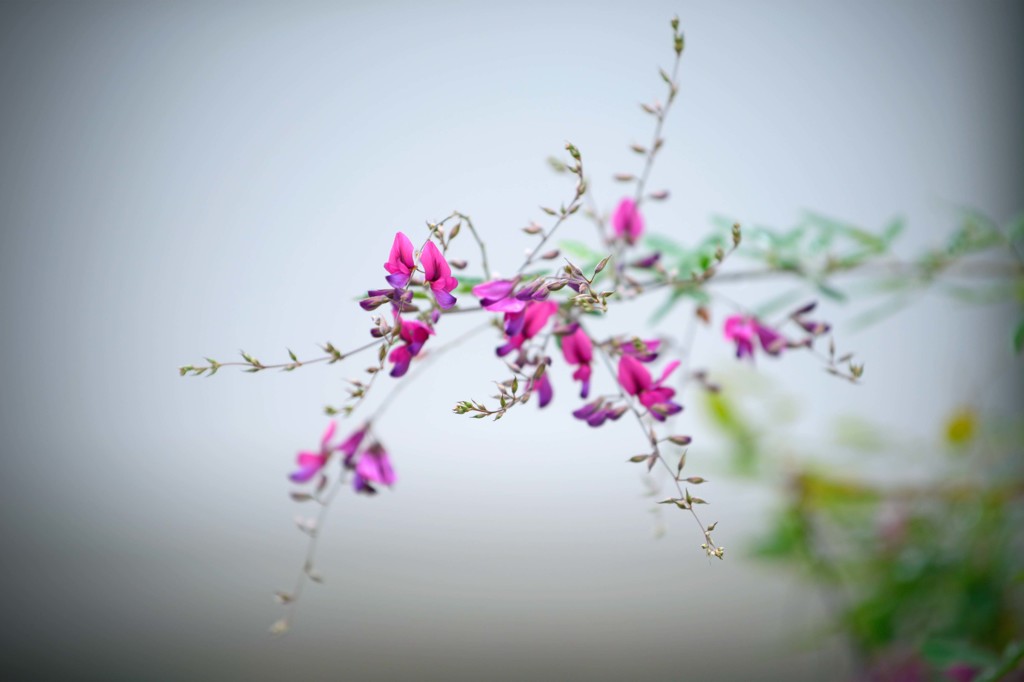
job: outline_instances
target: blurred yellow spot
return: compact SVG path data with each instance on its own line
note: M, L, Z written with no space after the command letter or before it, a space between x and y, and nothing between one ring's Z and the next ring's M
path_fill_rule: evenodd
M966 407L962 407L958 409L947 419L945 431L946 438L948 442L954 445L962 445L973 439L977 424L977 417L976 413L972 408Z

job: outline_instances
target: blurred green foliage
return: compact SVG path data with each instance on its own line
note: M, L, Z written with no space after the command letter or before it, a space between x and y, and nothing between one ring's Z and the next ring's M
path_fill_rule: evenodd
M757 418L747 402L767 400L762 391L729 390L704 396L704 411L727 445L730 469L736 475L783 479L781 500L755 550L757 558L790 567L816 588L829 608L833 631L843 636L866 678L876 680L1024 680L1024 419L980 413L975 405L960 406L936 430L933 444L908 446L855 417L843 418L836 423L836 444L865 458L835 466L836 458L795 455L793 446L785 445L784 462L759 436L779 429ZM881 301L857 318L862 325L873 323L911 303L916 295L930 289L972 304L998 303L1024 317L1024 216L1003 227L975 211L961 211L956 229L944 243L911 260L896 258L892 248L904 225L898 218L875 233L810 212L793 229L745 228L738 253L767 270L793 275L798 288L763 303L758 312L764 315L814 291L837 302L874 296ZM660 241L650 241L681 264L692 263L706 243L687 251ZM910 473L894 463L879 467L881 452L898 461L928 462L928 474ZM1015 326L1011 345L1017 355L1024 345L1024 320ZM1019 373L1019 360L1008 354L1002 361ZM857 273L865 276L852 282L836 278ZM719 219L719 228L733 225L731 220ZM666 305L678 301L674 290Z

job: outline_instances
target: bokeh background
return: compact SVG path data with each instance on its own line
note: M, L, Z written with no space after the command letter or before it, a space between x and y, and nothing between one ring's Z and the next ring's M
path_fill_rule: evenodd
M599 204L610 209L619 196L611 174L638 170L629 142L648 142L651 122L636 105L663 93L656 67L671 64L670 17L677 13L687 38L679 98L651 184L672 189L672 201L649 209L648 227L686 242L703 236L714 214L785 227L810 208L873 228L899 215L909 222L900 250L909 256L940 240L966 205L1004 222L1021 211L1024 102L1020 3L915 2L631 3L7 2L0 6L0 354L3 359L0 562L5 593L0 658L3 679L839 679L851 670L843 648L823 635L821 599L797 578L749 557L773 502L772 486L726 478L712 437L691 450L689 468L713 480L703 490L728 560L708 562L687 517L654 517L641 472L623 461L640 447L633 423L589 430L567 415L578 404L564 376L554 405L541 414L532 405L492 425L450 415L455 400L489 395L489 380L504 377L487 337L429 369L379 426L401 477L396 488L373 499L343 497L329 520L318 564L328 583L307 592L289 637L269 638L266 627L279 616L271 591L291 585L304 548L285 480L296 450L314 445L325 424L321 406L337 402L362 363L254 376L224 370L212 379L179 379L175 368L207 355L226 361L241 347L267 362L330 340L344 348L364 341L368 322L353 296L383 282L381 265L397 228L412 233L455 208L472 215L490 245L494 268L510 273L530 241L519 229L572 191L544 162L569 140L581 148ZM1001 308L959 306L924 296L911 310L864 331L842 334L845 307L825 305L843 343L867 363L867 382L857 388L831 378L808 356L760 363L758 375L781 391L802 445L827 442L834 419L851 414L909 442L924 442L967 395L1012 414L1020 407L1019 364L1005 369L1014 320ZM699 335L692 362L730 376L729 351L714 330ZM609 330L642 329L649 308L616 311ZM700 441L708 430L699 409L690 408L678 427ZM730 296L755 303L770 291L733 286ZM449 339L476 322L451 319L441 337ZM566 227L565 237L588 237L593 229L581 221Z

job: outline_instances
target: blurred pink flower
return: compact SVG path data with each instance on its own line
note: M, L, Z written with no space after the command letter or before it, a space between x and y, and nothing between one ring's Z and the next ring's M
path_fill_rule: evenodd
M574 332L562 337L562 352L567 364L578 366L573 375L573 379L581 382L580 398L587 398L589 394L591 374L592 348L592 342L582 328L577 326Z
M639 360L630 355L623 354L620 359L618 370L619 383L628 394L636 396L641 404L648 408L650 415L659 421L664 421L667 416L680 412L684 408L672 400L676 392L671 388L663 385L672 372L681 364L678 360L669 363L657 381L653 381L649 372Z
M496 279L473 286L472 292L481 302L481 306L487 310L495 312L516 313L521 312L525 307L528 301L519 299L512 295L518 280L512 280Z
M329 460L334 449L329 443L336 430L336 423L332 419L322 436L319 452L301 451L296 455L298 470L291 474L290 478L293 482L300 483L307 482L323 469Z
M353 481L353 485L356 491L371 494L376 492L370 483L377 483L390 486L394 484L397 478L390 462L389 455L379 443L374 443L360 455L355 468L355 475Z
M611 219L614 232L616 238L623 239L632 246L642 234L644 230L644 220L634 200L630 198L623 198L618 205Z
M726 319L724 325L724 334L726 339L735 342L737 346L737 358L749 357L753 358L754 348L753 339L757 338L763 350L770 355L777 356L789 345L787 340L777 331L761 324L752 316L733 315Z

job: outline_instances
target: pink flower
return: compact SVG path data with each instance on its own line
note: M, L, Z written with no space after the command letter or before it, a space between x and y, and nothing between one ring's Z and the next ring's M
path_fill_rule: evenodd
M760 324L755 318L735 315L726 319L724 325L724 335L727 340L734 341L737 345L737 358L749 357L753 358L754 346L753 341L756 336L764 352L777 357L789 342L778 332L771 328Z
M336 423L332 420L321 437L320 452L302 451L297 454L298 470L289 476L292 481L298 483L304 483L308 481L321 471L326 465L334 449L329 442L336 431Z
M481 306L485 309L493 312L516 313L520 312L526 307L527 301L519 299L512 295L518 280L512 280L496 279L473 286L472 292L481 302Z
M337 448L339 452L343 453L344 457L343 463L346 468L353 468L357 450L365 437L367 425L363 425L361 428L354 432Z
M414 250L412 243L404 233L398 232L395 236L388 261L383 266L389 274L387 280L391 286L397 289L402 289L407 285L412 273L415 269Z
M724 329L725 338L737 344L737 352L736 356L741 359L747 356L753 357L753 340L757 331L757 327L752 318L747 318L738 315L734 315L725 320Z
M371 494L376 492L371 483L377 483L390 486L394 484L397 478L390 462L388 454L379 443L375 443L361 454L355 468L355 473L353 484L356 491Z
M425 275L425 280L430 286L439 307L445 310L449 309L456 303L456 299L451 293L458 285L457 279L452 277L450 267L443 255L432 241L427 242L421 254L420 259Z
M498 356L503 356L514 350L520 349L526 340L533 338L544 328L550 319L559 310L556 302L530 302L521 313L505 313L505 330L508 337L508 342L496 350Z
M618 205L612 217L612 225L616 238L624 239L628 244L633 245L642 234L644 230L644 220L635 202L629 198L623 198Z
M397 322L400 326L400 339L405 342L404 345L394 347L389 356L389 361L395 365L391 373L391 377L401 377L406 373L413 357L417 355L430 336L434 334L433 329L422 322L397 318Z
M620 359L618 370L619 383L629 395L636 396L641 404L648 408L651 416L660 421L664 421L667 416L680 412L684 408L671 400L676 392L671 388L663 385L672 372L681 364L678 360L669 363L658 380L653 382L651 375L639 360L629 355L623 354Z
M567 363L571 365L578 365L573 375L573 379L581 382L580 398L587 398L589 394L591 372L592 350L592 342L582 328L577 326L574 332L562 337L562 351Z

